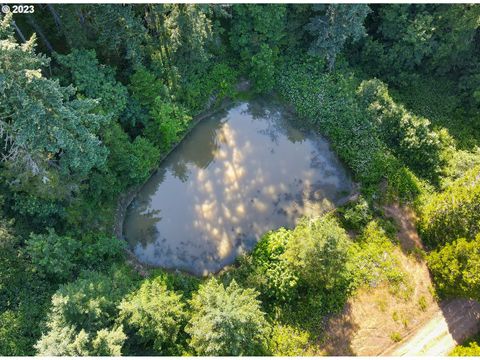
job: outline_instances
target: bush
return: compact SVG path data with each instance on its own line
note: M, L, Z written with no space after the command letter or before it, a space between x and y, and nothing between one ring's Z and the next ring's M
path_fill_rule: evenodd
M251 71L250 75L252 80L254 84L254 88L257 93L266 93L270 92L273 88L275 84L275 76L276 60L277 56L273 50L266 44L262 44L259 52L252 57L251 62Z
M185 78L185 83L178 99L194 114L199 112L210 106L215 105L226 97L233 98L236 96L236 92L235 87L238 76L238 71L225 63L218 63L205 73L191 74ZM216 103L210 103L214 97Z
M472 341L466 345L460 345L456 346L452 352L448 355L451 356L461 357L468 356L480 356L480 346L476 341Z
M480 300L480 273L477 271L480 266L480 233L474 240L470 241L463 239L459 239L448 244L438 250L433 251L429 254L427 259L429 268L433 276L437 288L440 295L447 296L455 296L466 297Z
M281 96L287 101L293 105L298 115L305 119L310 127L328 137L334 149L341 159L350 167L356 178L362 182L364 186L378 185L384 177L388 160L386 156L388 152L381 140L378 129L371 122L370 117L355 97L355 91L356 83L354 78L348 74L323 72L323 63L307 57L303 62L286 62L278 72L277 85Z
M410 113L401 105L397 105L389 95L387 86L379 80L373 79L374 80L363 81L357 91L363 104L367 107L373 122L377 124L380 130L379 134L383 140L396 156L397 156L413 170L424 178L436 181L445 163L442 153L445 149L444 145L440 140L440 134L431 130L430 121L425 118L419 117Z
M130 78L129 90L131 91L132 97L138 101L140 105L149 109L153 107L157 97L164 98L168 98L168 90L161 80L157 79L155 75L144 67L138 67Z
M298 274L300 280L306 284L309 288L328 291L330 296L339 300L344 300L346 295L345 292L349 282L349 275L346 266L348 255L348 248L352 244L344 229L342 229L332 215L327 215L317 219L305 219L296 226L291 235L284 257ZM343 301L337 305L343 306Z
M421 208L421 216L419 224L419 228L423 241L431 247L436 247L460 238L473 239L476 234L480 232L480 167L475 167L469 171L461 178L453 182L444 192L432 195Z
M155 277L144 281L139 289L127 296L119 306L120 312L119 316L132 336L138 335L142 348L152 348L160 354L167 355L180 354L178 347L180 346L179 336L186 322L186 315L185 306L181 295L167 289L165 282L161 277Z
M144 132L146 137L160 148L165 154L175 143L179 141L182 134L188 128L191 118L186 110L182 107L171 102L164 102L158 97L150 111L151 120L147 124Z
M285 260L283 256L291 235L291 231L282 228L265 234L257 244L251 255L252 266L250 267L248 276L250 281L248 284L254 286L260 290L261 296L264 301L268 303L289 302L296 298L297 294L298 275L294 272L289 263Z
M259 355L265 353L268 325L260 308L260 303L257 299L258 293L252 289L241 289L234 280L226 287L213 278L200 287L199 291L193 297L190 303L192 308L192 316L185 331L191 335L190 345L197 355L208 356L218 356Z
M376 221L371 221L364 229L357 242L350 250L349 263L349 267L353 277L354 287L360 287L364 285L372 287L377 287L380 283L385 282L395 287L405 280L405 275L400 269L400 263L398 259L394 254L394 247L386 235L384 230L380 227Z
M56 280L62 280L69 279L72 275L77 266L80 255L81 243L67 236L60 236L56 234L54 230L50 228L47 234L31 234L26 243L26 252L31 258L32 264L37 271Z
M364 227L372 218L372 213L369 205L367 201L361 196L354 204L350 204L343 212L343 216L345 223L345 225L349 228L357 231Z
M269 347L270 351L273 356L305 356L305 351L309 344L309 336L308 332L303 331L294 327L287 325L278 324L273 327L272 336L269 342Z

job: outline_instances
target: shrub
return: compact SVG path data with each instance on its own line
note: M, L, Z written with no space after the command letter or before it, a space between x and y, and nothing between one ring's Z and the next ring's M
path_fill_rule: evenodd
M234 98L236 95L235 87L238 76L238 71L225 63L218 63L205 73L195 74L188 76L180 94L179 99L193 114L203 110L207 107L214 105L226 97ZM209 103L213 97L216 103Z
M400 262L394 254L394 247L383 230L376 221L371 221L364 229L358 240L358 243L350 249L349 266L353 279L355 287L359 287L363 285L374 287L378 286L381 282L386 282L392 286L396 286L405 280L405 275L400 269Z
M81 243L67 236L60 236L56 234L54 230L50 228L47 234L31 234L26 243L26 252L30 257L33 265L36 270L41 273L56 280L64 280L70 278L78 263L80 255Z
M250 283L260 290L262 298L269 303L272 302L288 302L293 300L297 294L298 275L293 270L288 262L284 259L283 255L287 246L292 232L281 227L281 229L270 232L262 236L251 255L252 261L249 277Z
M456 346L452 352L448 355L451 356L461 357L468 356L480 356L480 346L476 341L472 341L466 345L460 345Z
M132 97L138 101L140 105L149 109L154 106L157 97L164 98L168 98L168 91L166 86L151 72L141 65L135 71L130 78L129 90L131 91Z
M253 81L255 91L259 93L266 93L270 92L273 88L275 84L275 79L276 55L274 51L266 44L262 44L259 52L252 57L251 62L251 71L250 75Z
M350 168L355 176L365 188L376 187L392 170L392 161L396 160L389 152L381 137L380 130L372 121L364 105L355 95L355 91L357 83L351 74L338 72L324 74L323 69L323 63L307 57L301 62L286 62L278 72L277 86L280 94L284 99L293 105L299 116L306 120L310 127L328 137L334 149L339 156ZM396 164L395 169L400 168Z
M168 151L172 146L174 144L179 141L181 134L188 128L191 118L183 107L170 102L165 102L158 98L157 98L150 112L151 119L147 124L145 130L145 136L156 145L164 152Z
M463 239L459 239L448 244L438 250L433 251L429 254L427 259L429 268L432 273L435 283L439 293L444 296L459 296L473 298L480 301L480 275L478 271L480 264L480 233L474 240L470 241Z
M347 207L343 213L343 217L348 228L354 229L355 230L359 230L366 225L372 218L372 213L368 203L361 195L358 200L353 204Z
M392 151L397 156L409 166L418 174L430 180L436 180L441 170L445 163L442 153L444 150L444 146L440 140L440 135L431 129L430 121L425 118L419 117L410 113L401 105L396 104L389 94L387 86L382 82L374 78L373 80L363 81L358 88L357 92L363 104L367 107L373 122L377 124L380 130L380 135L385 143Z
M400 342L402 339L402 335L398 332L392 332L390 335L391 340L395 342Z
M426 244L432 247L439 246L460 238L473 239L480 230L480 167L475 167L469 171L461 178L453 182L444 192L432 195L421 208L421 216L419 224L419 228L422 238Z
M268 325L260 308L260 303L257 299L258 293L252 289L241 289L234 280L226 287L213 278L200 287L199 291L193 297L191 301L192 315L186 330L191 336L190 345L198 355L206 356L231 355L235 356L242 355L257 355L265 353Z
M346 265L348 254L348 249L351 243L347 235L332 215L327 215L317 219L305 219L296 226L291 235L284 257L298 274L300 280L313 289L326 290L331 292L332 297L336 294L343 298L345 289L348 285L349 277Z
M272 336L269 342L269 348L273 356L301 356L305 355L305 351L308 346L310 337L308 333L297 328L287 325L278 324L273 327Z

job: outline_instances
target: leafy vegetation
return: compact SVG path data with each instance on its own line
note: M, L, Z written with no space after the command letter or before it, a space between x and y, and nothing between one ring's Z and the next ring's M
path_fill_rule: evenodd
M339 312L358 291L386 286L392 296L408 297L412 286L408 271L402 265L396 230L381 211L382 206L394 202L409 203L419 216L418 229L427 251L426 258L439 296L480 299L479 257L480 241L480 51L479 4L325 4L245 4L223 5L174 4L35 4L35 14L1 15L0 31L0 355L284 355L318 355L326 317ZM234 266L217 275L201 279L185 274L156 270L140 276L126 260L124 242L113 235L118 200L126 193L145 182L165 156L202 116L219 108L226 98L235 99L241 96L276 93L298 116L300 127L325 135L358 184L359 198L329 213L300 220L294 229L277 228L263 235L251 253L242 255ZM454 355L478 355L478 341L455 348ZM423 296L415 306L426 312L428 304ZM395 343L403 338L399 332L385 334Z

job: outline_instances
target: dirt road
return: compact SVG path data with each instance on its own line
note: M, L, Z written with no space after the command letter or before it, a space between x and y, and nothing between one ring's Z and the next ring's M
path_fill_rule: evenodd
M439 310L432 319L415 331L401 343L389 348L380 355L405 356L443 356L448 355L455 346L480 330L480 303L471 300L455 299L441 305Z

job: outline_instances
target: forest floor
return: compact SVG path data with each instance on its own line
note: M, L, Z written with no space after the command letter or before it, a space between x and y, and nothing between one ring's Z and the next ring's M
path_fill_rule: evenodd
M438 303L433 295L433 286L425 260L420 255L420 251L423 247L421 240L417 233L415 225L416 218L413 210L395 204L384 207L386 215L394 219L398 227L399 248L396 250L402 266L408 274L408 287L394 291L387 286L364 289L350 299L341 313L329 319L326 326L326 335L321 345L323 355L358 355L362 356L385 355L448 355L453 347L478 331L480 324L480 304L469 300L459 299Z

